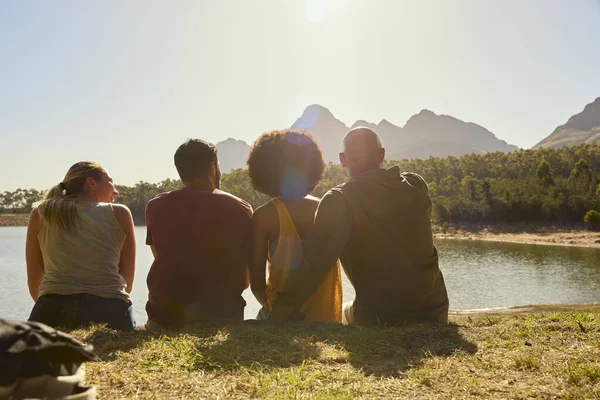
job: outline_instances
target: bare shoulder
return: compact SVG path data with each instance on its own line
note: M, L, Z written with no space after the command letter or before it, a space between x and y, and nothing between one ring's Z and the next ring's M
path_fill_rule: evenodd
M30 220L33 219L38 219L40 218L40 214L38 208L36 207L37 208L33 208L30 214Z
M273 220L277 215L276 207L270 202L265 204L258 207L254 212L253 217L253 221L259 222L267 222Z
M128 207L122 204L111 204L111 206L117 219L121 222L122 221L126 221L132 218L132 216L131 212Z
M31 212L29 218L29 226L32 227L37 227L41 226L41 217L38 209L36 206Z

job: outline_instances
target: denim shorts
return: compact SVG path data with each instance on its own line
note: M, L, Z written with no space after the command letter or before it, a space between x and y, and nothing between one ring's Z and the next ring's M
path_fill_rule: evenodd
M135 329L135 321L132 311L132 305L121 299L101 297L85 293L69 294L70 295L47 294L40 297L32 309L29 321L41 322L52 327L75 328L81 327L92 323L105 324L112 329L127 331Z

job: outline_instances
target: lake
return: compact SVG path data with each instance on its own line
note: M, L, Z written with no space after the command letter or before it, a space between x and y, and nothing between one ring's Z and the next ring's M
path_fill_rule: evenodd
M440 256L440 266L444 275L449 295L451 310L474 309L535 304L579 304L600 302L600 253L598 249L475 241L464 241L445 239L436 241ZM27 319L33 303L29 295L26 282L25 251L26 227L0 227L0 317L12 319ZM145 227L136 227L138 244L136 277L132 294L135 316L139 326L147 320L144 307L147 297L146 276L152 261L152 255L148 247L144 245ZM248 304L245 313L246 318L254 318L260 306L247 289L244 296ZM354 291L344 275L344 302L354 299Z

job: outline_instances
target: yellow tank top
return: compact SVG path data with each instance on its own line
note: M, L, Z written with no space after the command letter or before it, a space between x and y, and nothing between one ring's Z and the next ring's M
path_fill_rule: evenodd
M280 199L275 199L271 202L276 208L278 213L280 230L279 235L274 252L269 251L268 258L268 278L266 291L269 311L278 290L282 287L286 280L290 269L298 265L302 259L301 241L290 214L285 205ZM342 290L339 260L336 265L330 270L325 279L317 290L301 309L307 321L341 322Z

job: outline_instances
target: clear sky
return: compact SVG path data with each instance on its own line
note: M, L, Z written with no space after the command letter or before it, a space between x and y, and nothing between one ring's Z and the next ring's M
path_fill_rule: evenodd
M42 189L61 181L70 164L86 158L104 163L117 183L132 184L140 180L154 182L177 175L171 158L177 146L187 137L199 137L215 143L230 137L251 141L266 130L290 126L309 104L322 104L348 125L359 119L375 122L385 118L402 127L410 116L425 108L482 125L507 142L529 148L600 95L600 0L216 0L212 1L90 0L17 1L0 0L0 191L21 187Z

